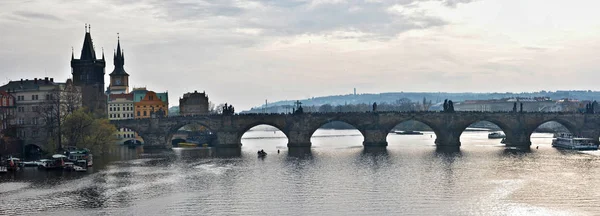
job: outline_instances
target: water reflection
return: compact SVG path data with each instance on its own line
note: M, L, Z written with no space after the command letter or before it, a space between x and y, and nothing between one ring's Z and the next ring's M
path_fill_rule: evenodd
M532 151L506 151L504 147L487 141L487 133L471 134L469 139L463 139L462 150L434 149L428 137L395 137L388 148L362 148L356 145L363 137L353 135L346 139L322 138L314 148L286 148L284 139L264 142L260 139L247 140L241 151L221 157L215 152L191 149L164 151L136 149L115 152L118 156L95 156L93 171L86 173L42 171L27 168L20 172L0 176L0 215L26 214L81 215L126 215L130 214L201 215L438 215L571 215L577 213L592 215L600 210L596 203L600 201L600 188L588 186L600 184L600 163L600 157L569 151L560 151L551 147L548 140L540 140L540 148ZM263 148L269 154L262 159L258 158L256 152Z

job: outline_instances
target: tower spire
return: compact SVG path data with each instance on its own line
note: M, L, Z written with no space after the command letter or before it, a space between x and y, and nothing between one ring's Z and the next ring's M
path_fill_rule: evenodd
M71 46L72 50L72 59L70 60L74 60L74 48L72 47Z
M80 59L83 60L96 60L96 56L95 51L90 32L91 26L90 24L86 24L86 31L83 45Z

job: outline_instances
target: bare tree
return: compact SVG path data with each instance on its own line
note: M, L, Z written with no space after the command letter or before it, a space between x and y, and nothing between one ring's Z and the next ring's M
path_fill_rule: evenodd
M82 102L81 97L81 89L78 87L73 85L70 80L65 84L56 85L54 89L50 91L45 95L45 99L35 110L38 116L43 120L42 124L45 130L48 142L57 144L57 149L62 149L62 142L61 125L67 116L71 114L81 107Z

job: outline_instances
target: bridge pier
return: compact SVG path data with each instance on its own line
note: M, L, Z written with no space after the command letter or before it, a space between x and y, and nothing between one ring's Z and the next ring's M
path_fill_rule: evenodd
M241 150L241 135L239 135L239 132L235 131L217 131L216 134L217 139L214 141L213 146L217 148L240 148Z
M366 147L386 147L388 144L386 139L389 132L388 131L380 130L364 130L362 131L361 131L364 137L363 146Z
M288 137L288 145L287 143L288 148L310 148L312 145L310 140L312 135L312 132L307 130L292 130L287 133Z
M161 149L163 148L168 149L172 147L171 143L166 139L168 139L166 134L156 133L151 133L147 134L141 135L143 140L144 140L144 148L147 149Z
M508 147L526 148L530 148L531 144L530 135L531 137L532 132L526 132L522 130L516 130L511 133L506 133L505 143L504 144Z
M461 131L446 130L444 131L436 131L436 138L435 143L438 149L443 150L455 150L459 149L461 145L460 138Z

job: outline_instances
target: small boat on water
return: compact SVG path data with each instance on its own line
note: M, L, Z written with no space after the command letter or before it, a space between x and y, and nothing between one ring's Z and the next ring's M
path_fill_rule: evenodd
M556 138L552 140L552 146L554 147L573 150L598 150L598 145L594 140L590 138L586 138L576 137L571 134L567 133L560 133L562 134L558 134Z
M424 134L418 131L412 131L408 130L410 131L395 131L396 134L403 135L422 135Z
M507 136L503 133L499 132L493 132L488 134L488 139L499 139L504 138Z
M198 144L194 143L187 143L181 142L183 143L179 143L178 146L184 148L193 148L198 147Z
M260 157L264 157L268 154L263 150L261 150L257 152L259 158Z

